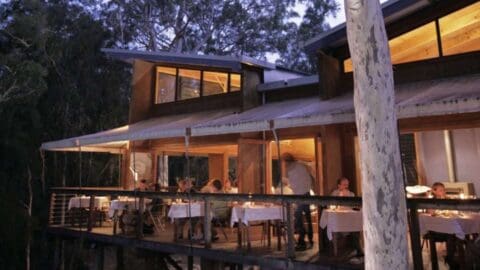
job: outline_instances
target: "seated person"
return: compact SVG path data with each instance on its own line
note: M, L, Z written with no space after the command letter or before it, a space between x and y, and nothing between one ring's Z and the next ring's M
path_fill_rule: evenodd
M331 196L339 196L354 197L355 195L354 193L349 190L349 181L346 177L342 177L337 180L337 189L334 190L331 194Z
M134 189L137 191L148 191L149 189L149 184L148 184L146 179L143 179L139 181L138 186Z
M227 201L215 201L215 200L211 202L211 207L213 214L212 224L221 224L229 218L230 214L230 208ZM207 185L202 188L201 192L206 193L223 193L223 186L221 180L217 179L214 179L208 182ZM212 240L215 241L219 239L216 229L212 225Z
M182 179L178 181L177 186L178 186L177 191L179 193L194 193L196 192L193 187L192 182L190 179ZM181 228L178 235L177 236L178 239L183 239L183 232L185 228L186 227L190 227L188 222L190 220L187 218L178 218L180 219L175 219L175 225L179 228ZM197 226L200 222L201 218L199 217L191 217L190 219L192 226L195 230L195 232L193 236L193 239L200 239L200 233L198 233ZM190 237L190 228L188 228L188 237ZM183 200L183 202L188 202L188 200ZM177 202L180 202L180 199L177 199Z
M186 188L186 180L182 179L178 181L177 184L177 191L178 193L182 193L185 192Z
M432 185L431 192L434 198L439 199L446 199L446 193L444 184L439 182L436 182Z
M346 177L342 177L338 179L337 180L337 189L334 190L331 194L331 196L349 197L353 197L356 195L351 191L349 189L349 181ZM356 232L352 232L354 233L342 233L343 236L345 236L350 239L350 241L355 249L356 253L355 257L362 257L363 255L363 251L360 244L360 233ZM350 207L346 207L341 206L336 208L345 209L351 209Z
M294 193L291 187L290 188L289 179L286 177L282 177L281 182L277 187L275 190L275 194L280 195L278 194L282 194L282 184L283 186L283 195L293 195Z
M456 251L456 236L453 234L434 232L429 232L425 237L430 238L435 242L446 242L447 254L445 260L445 262L449 265L451 269L457 269L458 265L454 260L454 256ZM439 182L435 182L432 186L431 193L435 199L446 199L446 193L444 184ZM426 211L431 214L436 214L442 212L442 210L436 210L430 209Z
M224 190L225 193L231 193L235 194L238 193L238 188L233 186L231 180L227 180L225 183Z

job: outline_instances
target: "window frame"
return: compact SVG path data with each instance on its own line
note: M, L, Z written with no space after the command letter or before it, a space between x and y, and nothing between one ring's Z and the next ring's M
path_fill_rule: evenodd
M446 53L444 48L443 41L444 36L442 35L441 28L441 24L440 20L441 20L455 13L465 9L469 8L478 4L479 3L471 3L459 9L450 12L441 16L436 17L433 19L425 22L411 29L388 38L388 42L396 38L408 33L416 30L429 24L434 23L435 25L435 35L437 42L437 46L436 44L438 55L437 57L421 59L411 61L396 63L392 63L393 65L409 63L426 60L440 58L447 56L466 54L474 52L478 52L479 51L466 51L454 54ZM348 56L340 60L341 65L343 73L350 73L354 70L347 70L347 64L350 68L351 57L348 53ZM349 63L346 62L350 59Z
M154 66L153 71L153 90L152 92L153 96L152 100L154 105L171 104L176 102L180 102L197 100L216 96L227 95L231 93L238 93L243 91L242 80L243 80L243 76L242 72L234 72L229 70L211 69L202 69L194 67L188 66L179 66L164 64L159 64ZM174 101L157 103L158 88L157 90L158 82L158 71L157 71L159 67L169 68L173 68L176 70L175 81L175 94ZM179 71L180 69L200 71L200 88L199 97L192 98L188 99L180 99L179 93L180 91L180 86L179 84L180 80ZM228 86L227 92L208 95L204 95L204 72L216 72L223 73L227 74L227 78ZM240 86L238 91L231 91L231 74L240 75Z

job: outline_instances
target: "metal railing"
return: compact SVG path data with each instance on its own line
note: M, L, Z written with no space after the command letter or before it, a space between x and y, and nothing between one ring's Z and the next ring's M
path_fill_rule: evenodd
M286 258L291 259L295 258L294 240L294 228L292 204L312 204L317 206L318 212L318 223L320 225L321 211L332 205L352 207L362 207L362 197L305 196L301 195L276 195L254 194L230 194L188 193L134 191L88 188L51 188L50 225L60 226L65 225L70 213L65 209L69 198L80 195L90 196L88 209L94 209L95 196L126 196L138 199L139 208L137 212L138 218L135 234L137 239L143 239L143 208L146 199L194 200L204 202L203 228L204 232L204 246L208 249L212 247L211 236L211 215L210 202L214 201L257 202L280 204L286 208L285 222L287 237L285 254ZM409 227L414 269L423 269L421 245L421 238L419 228L418 209L443 209L465 211L480 211L480 199L448 199L408 198L407 203ZM92 232L95 216L95 211L87 211L83 213L85 222L80 222L80 226L85 225L84 229ZM322 235L318 232L318 244L322 243Z

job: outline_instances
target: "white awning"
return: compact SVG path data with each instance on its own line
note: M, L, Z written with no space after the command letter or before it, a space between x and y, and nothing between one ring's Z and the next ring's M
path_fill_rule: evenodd
M241 113L235 113L231 110L226 110L167 116L152 119L93 134L56 141L44 143L41 148L45 150L78 151L80 146L82 151L118 152L130 141L163 138L184 137L187 129L191 128L191 136L202 136L262 131L285 128L355 122L352 94L346 94L339 97L327 100L321 100L317 97L298 99L266 104ZM397 119L476 112L480 112L480 74L402 84L396 86Z
M161 138L182 137L186 135L186 130L196 124L203 123L232 113L232 110L221 110L217 111L213 111L185 114L160 117L147 120L109 130L87 135L49 142L42 144L41 149L53 151L78 151L107 152L118 153L121 149L125 147L128 141L143 140Z

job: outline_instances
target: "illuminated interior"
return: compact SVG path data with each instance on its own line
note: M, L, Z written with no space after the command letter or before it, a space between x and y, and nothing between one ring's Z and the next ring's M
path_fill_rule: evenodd
M471 5L443 17L439 19L441 42L443 55L451 55L480 50L480 2ZM389 41L392 64L398 64L433 58L440 56L437 39L435 21L433 21L427 24L394 38ZM352 72L352 63L350 57L344 61L344 72Z
M241 91L241 75L235 73L223 72L205 71L193 69L184 69L172 67L167 67L157 66L156 71L155 96L155 104L172 102L179 100L198 98L201 96L209 96L219 94L224 94L230 92Z
M480 2L476 3L443 17L439 20L443 54L446 55L451 55L468 52L480 50Z

